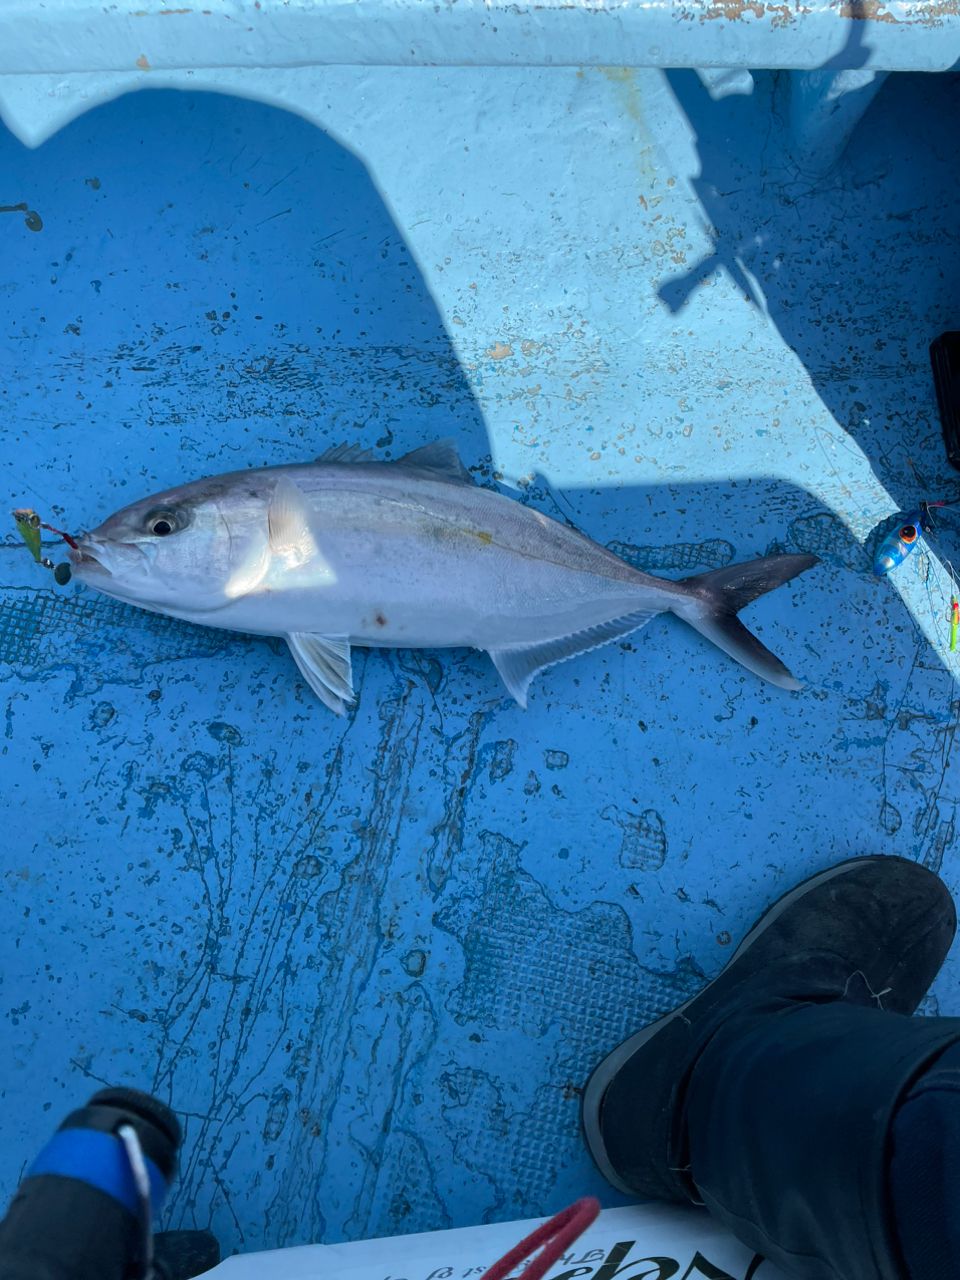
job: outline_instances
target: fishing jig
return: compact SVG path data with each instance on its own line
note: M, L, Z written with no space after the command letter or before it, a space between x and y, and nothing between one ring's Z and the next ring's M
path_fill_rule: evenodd
M37 513L29 509L17 509L12 512L19 533L37 563L43 563L43 558L41 554L41 522Z
M931 533L934 527L929 512L932 507L940 508L948 504L942 502L922 504L880 542L874 557L874 572L880 578L897 567L920 545L923 535Z
M874 558L874 572L879 577L884 576L900 565L921 543L925 536L935 531L930 509L948 508L952 505L944 501L923 503L880 542ZM949 628L949 650L954 653L957 649L960 636L960 600L958 596L960 584L951 564L946 560L945 565L953 585L948 616Z
M76 549L78 545L72 536L42 521L34 509L22 508L12 512L17 529L36 563L53 571L55 580L60 585L66 585L71 579L71 568L68 562L64 562L54 565L53 561L42 554L41 537L41 529L57 534L70 547Z

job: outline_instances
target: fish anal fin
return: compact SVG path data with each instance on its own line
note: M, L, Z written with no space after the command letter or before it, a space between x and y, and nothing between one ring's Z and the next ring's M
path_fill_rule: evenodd
M546 641L489 650L489 655L508 690L521 707L526 707L529 684L540 671L621 638L643 627L660 610L640 610L580 631Z
M344 716L348 705L355 700L352 678L351 648L349 639L341 637L327 637L305 632L294 632L286 635L287 643L301 673L313 692L336 714Z

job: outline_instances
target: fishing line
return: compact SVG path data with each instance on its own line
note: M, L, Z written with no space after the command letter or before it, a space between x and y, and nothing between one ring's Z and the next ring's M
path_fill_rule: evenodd
M934 537L937 527L932 514L932 510L955 511L960 510L958 504L944 500L922 502L914 512L910 513L879 543L874 558L874 573L881 578L899 567L920 546L928 552L935 551L949 578L951 586L949 610L947 616L949 629L948 648L952 653L957 650L960 633L960 580L949 558L943 553ZM933 601L930 586L930 567L927 561L924 581L932 614L938 620L943 616Z
M911 513L899 512L901 523L880 542L874 557L874 573L880 578L895 570L920 544L937 552L936 557L947 572L951 585L949 610L946 615L949 626L948 648L954 653L960 645L960 578L938 544L929 537L935 528L930 509L954 512L960 511L960 501L953 499L923 502ZM814 433L817 445L832 475L833 481L856 508L863 509L827 448L824 437L835 447L856 455L849 434L839 437L830 432L817 429ZM938 621L944 616L934 603L929 589L929 566L925 581L932 616ZM909 456L907 460L919 483L921 478L912 460ZM938 626L938 639L942 632Z

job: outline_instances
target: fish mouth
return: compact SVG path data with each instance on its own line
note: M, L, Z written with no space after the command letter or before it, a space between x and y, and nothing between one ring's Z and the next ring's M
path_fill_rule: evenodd
M74 569L78 576L93 581L101 590L105 590L104 579L115 580L119 583L141 583L151 575L156 548L135 541L103 540L87 534L69 554Z
M87 549L81 547L75 550L71 550L69 557L75 567L95 565L99 567L103 567L94 555Z
M94 576L98 575L113 576L108 562L111 557L109 548L103 544L87 539L82 539L75 548L70 550L69 558L75 571L81 576Z

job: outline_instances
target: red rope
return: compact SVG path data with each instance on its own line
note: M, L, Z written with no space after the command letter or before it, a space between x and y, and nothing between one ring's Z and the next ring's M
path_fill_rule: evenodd
M504 1280L516 1266L538 1250L542 1250L521 1273L516 1280L540 1280L565 1251L596 1219L600 1211L600 1204L594 1197L587 1197L579 1200L544 1223L518 1244L483 1275L480 1280Z

